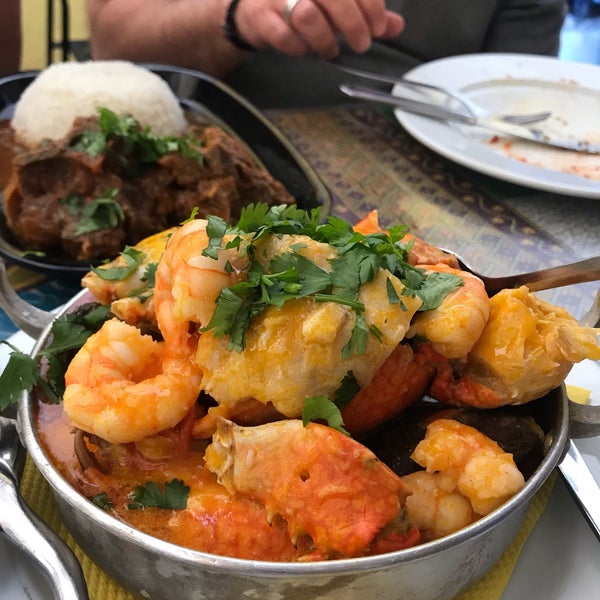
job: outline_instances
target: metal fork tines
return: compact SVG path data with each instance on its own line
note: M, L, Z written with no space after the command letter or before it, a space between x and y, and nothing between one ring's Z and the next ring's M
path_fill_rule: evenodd
M499 118L506 122L518 125L528 125L536 123L543 121L547 119L552 115L552 111L540 111L540 112L525 114L510 114L500 115Z
M397 95L374 87L370 87L349 83L343 83L338 87L342 92L351 97L371 101L382 103L398 107L406 111L438 119L454 121L471 125L484 125L481 118L484 114L482 108L478 109L479 115L474 109L469 112L438 102ZM493 115L494 119L507 122L509 126L516 125L525 125L540 122L550 117L551 111L538 111L534 113L529 113Z
M483 110L459 92L431 84L417 81L403 77L396 77L384 74L371 72L352 66L333 61L336 66L345 72L364 79L393 85L396 92L400 86L415 94L414 98L407 98L407 100L422 100L435 103L442 107L460 111L470 117L475 117ZM547 119L551 115L551 111L540 111L535 113L521 114L512 114L498 115L499 118L509 123L520 125L528 125L540 122ZM342 91L347 92L343 87Z

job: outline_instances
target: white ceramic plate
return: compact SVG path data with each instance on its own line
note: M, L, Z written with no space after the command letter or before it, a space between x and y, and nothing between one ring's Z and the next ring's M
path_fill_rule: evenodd
M524 598L545 598L549 600L569 600L595 597L600 586L600 571L598 567L598 542L560 480L558 480L547 507L525 545L502 600L520 600ZM0 532L0 579L2 586L0 597L15 600L50 600L53 596L46 583L27 556L18 551ZM575 365L566 382L592 390L591 403L600 405L600 367L596 362L585 361ZM600 438L590 438L576 443L600 484ZM21 331L9 338L12 345L29 353L35 341ZM7 346L0 344L0 373L4 369L9 353Z
M592 142L600 143L600 66L558 60L554 58L529 55L489 53L458 56L427 63L408 72L406 78L438 86L460 94L468 100L485 110L507 113L524 113L546 110L552 111L551 118L535 127L547 127L559 132L580 136ZM487 175L536 189L576 196L600 199L600 154L595 155L547 147L525 141L499 139L491 133L475 127L438 121L395 109L396 118L411 135L429 148L455 162ZM394 93L405 93L404 89L396 86Z

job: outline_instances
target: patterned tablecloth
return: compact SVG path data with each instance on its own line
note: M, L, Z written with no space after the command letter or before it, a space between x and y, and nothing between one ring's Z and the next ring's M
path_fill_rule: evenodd
M270 117L310 163L332 193L334 213L354 221L373 208L379 208L382 224L403 223L430 242L456 251L485 274L506 274L529 271L600 253L600 203L596 200L564 197L522 188L480 175L452 163L430 151L407 134L389 111L359 104L352 104L333 108L271 113ZM10 270L11 279L24 298L41 308L53 308L69 299L79 288L77 279L55 277L51 280L13 266ZM542 297L568 309L578 318L592 303L596 284L584 284L541 293ZM9 319L0 311L0 337L5 338L16 330Z

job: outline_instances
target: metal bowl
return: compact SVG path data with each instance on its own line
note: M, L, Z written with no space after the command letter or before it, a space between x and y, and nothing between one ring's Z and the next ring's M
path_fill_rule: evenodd
M191 550L165 542L141 532L109 515L81 495L64 479L45 454L34 426L34 401L30 394L24 394L19 410L23 441L43 477L49 482L66 526L86 554L118 583L137 597L157 599L184 598L208 600L243 598L311 600L350 600L354 598L380 600L439 600L450 599L476 582L491 569L514 539L526 515L533 497L561 460L568 446L570 433L569 402L563 385L544 397L544 423L540 423L547 436L547 450L544 458L518 494L493 512L454 534L408 549L375 556L320 562L285 563L237 559ZM61 314L90 299L89 292L83 290L64 308ZM45 345L50 329L48 325L39 337L33 349L33 355Z

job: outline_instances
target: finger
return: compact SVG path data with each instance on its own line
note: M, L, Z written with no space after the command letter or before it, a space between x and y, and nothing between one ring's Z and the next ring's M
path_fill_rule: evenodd
M372 37L380 37L384 35L387 27L387 17L385 4L384 0L357 0L358 6L362 13L364 18L368 25L370 33Z
M256 22L238 17L238 30L242 38L257 49L271 47L291 56L302 56L310 52L311 48L285 21L281 15L273 11L266 11L261 15L261 19Z
M370 47L372 38L368 24L360 8L355 0L301 0L293 14L293 26L295 27L312 5L319 8L329 24L329 28L334 36L337 32L341 33L350 47L357 52L364 52ZM305 35L305 24L301 21L301 33ZM300 9L304 9L301 14Z
M383 33L376 37L380 37L382 39L388 39L396 37L404 30L405 25L405 21L403 17L399 14L388 11L387 14L386 27Z
M337 30L330 21L326 13L312 0L300 0L296 5L288 19L288 23L293 30L308 44L315 53L327 58L332 58L338 54L338 45L336 37Z

